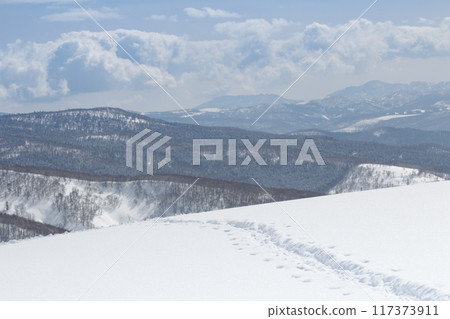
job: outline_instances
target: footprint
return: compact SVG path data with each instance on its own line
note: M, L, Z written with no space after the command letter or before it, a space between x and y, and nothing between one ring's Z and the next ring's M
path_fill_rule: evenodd
M364 264L370 263L370 260L363 260L362 263L366 263Z
M312 281L311 279L307 279L303 280L304 283L308 283Z
M270 258L266 258L262 261L266 262L270 262L272 260Z
M292 277L297 279L300 278L301 278L301 276L297 274L293 274Z
M277 265L276 268L278 269L282 269L286 267L283 265Z
M297 266L297 269L304 270L305 270L305 267L301 266Z

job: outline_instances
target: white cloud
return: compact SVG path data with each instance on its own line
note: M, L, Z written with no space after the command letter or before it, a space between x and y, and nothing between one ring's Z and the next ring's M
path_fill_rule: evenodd
M63 95L68 95L70 92L70 90L68 86L68 83L67 79L61 79L59 82L59 92Z
M77 8L64 12L46 15L40 18L44 20L52 22L68 22L81 21L86 20L91 18L82 10ZM86 9L92 16L98 20L111 19L116 19L121 18L121 15L115 10L108 8L103 8L102 10Z
M189 16L189 17L198 18L207 18L205 17L214 18L238 18L241 16L237 13L229 12L224 10L218 9L214 9L207 7L205 7L201 9L191 8L185 8L184 10L185 14Z
M220 94L265 93L281 92L295 79L347 28L348 24L330 26L325 24L313 23L294 33L291 23L281 19L277 20L252 19L239 22L228 22L216 24L215 29L221 39L197 40L166 34L133 30L116 30L110 32L142 66L164 86L175 92L180 99L194 96L198 99ZM52 41L38 43L17 41L8 45L0 54L0 97L18 101L32 101L36 99L54 98L90 93L123 90L154 90L152 94L160 89L102 32L81 31L64 34ZM396 25L391 22L374 22L361 20L330 50L308 74L307 81L315 85L302 84L310 91L324 90L325 83L330 87L343 83L342 79L370 79L371 75L378 79L389 80L393 77L407 81L426 79L442 80L446 73L437 71L437 64L450 61L450 19L445 19L433 26ZM420 71L411 72L420 64ZM287 28L292 32L284 33Z
M7 88L2 85L0 85L0 100L3 99L4 99L8 98L8 94L9 96Z

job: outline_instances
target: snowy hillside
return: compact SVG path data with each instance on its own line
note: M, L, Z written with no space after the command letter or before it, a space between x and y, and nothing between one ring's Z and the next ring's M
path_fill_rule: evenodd
M331 194L366 190L416 184L432 182L443 181L447 178L430 173L421 171L414 169L402 167L374 164L360 164L351 169L349 173L335 186L328 192Z
M233 183L214 180L199 180L179 201L171 205L195 180L191 178L181 177L168 177L160 176L152 180L110 181L92 181L75 178L53 176L4 170L0 170L0 212L9 215L13 215L30 220L55 226L68 230L80 230L117 225L144 220L159 215L166 211L166 216L258 204L271 201L256 185ZM317 195L313 193L282 189L276 191L275 197L279 200L302 198Z
M296 101L287 99L279 96L275 94L261 94L257 95L248 95L230 96L232 95L222 96L218 97L197 106L196 109L212 108L223 109L230 109L244 107L248 107L263 104L270 104L278 99L277 104L297 103Z
M179 186L185 186L170 182L142 181L117 183L111 182L95 182L52 176L47 176L9 171L0 171L0 209L5 207L5 213L56 226L69 230L80 230L121 224L134 221L141 221L145 219L162 213L165 208L159 204L167 199L167 195L177 193Z
M448 230L450 223L450 182L442 182L306 199L166 218L127 225L54 236L0 245L0 299L96 299L213 300L439 300L450 300L450 256L448 252L450 237Z

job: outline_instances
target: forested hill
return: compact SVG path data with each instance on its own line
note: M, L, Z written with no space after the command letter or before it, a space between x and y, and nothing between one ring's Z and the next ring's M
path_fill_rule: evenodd
M317 136L313 138L327 165L319 166L315 163L306 163L301 166L293 166L300 149L294 149L289 153L288 166L279 166L279 147L270 146L268 142L260 149L260 154L267 162L268 166L259 166L253 161L247 166L239 165L248 154L240 139L248 139L254 144L260 139L292 137L261 132L247 131L234 128L218 128L166 122L153 119L134 113L112 108L88 109L0 116L0 163L9 167L18 166L48 168L94 175L125 176L137 176L141 173L125 165L125 141L145 128L171 137L172 161L157 172L158 174L190 176L245 183L254 184L253 178L266 187L296 189L324 193L340 182L355 165L370 163L411 167L441 173L450 173L449 149L443 146L431 145L390 146L372 142L346 141L324 136ZM205 161L199 166L192 166L192 142L193 138L210 138L223 139L225 149L229 138L237 140L238 165L228 166L226 161ZM306 136L297 135L298 145L301 146ZM160 149L155 156L164 157L164 149Z

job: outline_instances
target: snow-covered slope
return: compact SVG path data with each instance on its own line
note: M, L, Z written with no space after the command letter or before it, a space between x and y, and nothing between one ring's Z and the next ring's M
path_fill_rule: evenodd
M116 181L92 181L68 177L50 176L39 174L0 170L0 212L10 215L16 215L20 217L66 229L71 231L110 226L140 221L160 215L166 210L166 216L180 214L207 211L268 202L270 199L255 185L251 185L202 180L191 187L190 191L173 205L170 205L193 183L193 179L159 176L160 179L148 180ZM312 194L280 189L275 197L282 199L302 198Z
M127 225L54 236L0 245L0 299L141 299L174 300L275 300L387 300L450 300L450 257L448 250L450 239L448 228L450 224L450 181L411 186L322 197L165 218Z
M416 169L394 166L375 164L361 164L356 166L335 186L328 192L331 194L350 192L391 187L433 182L444 181L446 178L431 173L420 171Z
M175 183L156 181L108 182L96 182L60 177L0 170L0 209L9 208L5 213L64 228L68 230L79 230L97 227L102 227L121 224L134 221L141 221L145 219L162 213L165 208L161 205L161 201L170 200L165 197L178 191L174 188L186 186Z

